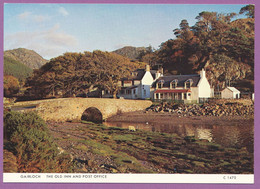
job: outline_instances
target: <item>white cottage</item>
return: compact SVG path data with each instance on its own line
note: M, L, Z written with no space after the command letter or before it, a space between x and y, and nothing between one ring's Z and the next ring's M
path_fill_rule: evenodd
M157 78L161 77L163 73L163 69L157 70L150 70L150 66L146 64L146 69L139 69L133 72L131 77L129 78L124 78L120 81L122 82L120 91L117 96L123 98L128 99L145 99L150 98L150 88L153 83Z
M164 76L157 79L153 84L151 88L151 95L152 99L157 100L174 100L188 102L194 101L199 102L200 99L206 99L214 96L214 91L212 87L210 85L206 77L205 69L201 69L199 76L198 74L190 75L176 75Z
M234 87L229 87L225 88L222 92L221 90L221 98L228 99L239 99L240 97L240 91L238 90Z

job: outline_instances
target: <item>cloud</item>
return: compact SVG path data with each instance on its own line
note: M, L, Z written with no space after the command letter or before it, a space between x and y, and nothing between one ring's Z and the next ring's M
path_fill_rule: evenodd
M43 22L49 19L49 17L48 16L38 15L34 15L33 19L35 20L33 21L39 22Z
M27 21L31 22L33 21L38 23L43 22L50 19L50 16L46 15L40 15L34 14L31 12L27 12L27 11L22 13L18 15L17 14L18 19L20 19L22 21Z
M72 51L76 48L78 44L78 40L75 37L60 30L60 27L58 23L51 28L46 30L41 31L27 32L19 32L5 36L4 43L5 50L10 49L18 48L21 47L30 49L34 50L39 53L39 54L45 58L49 59L53 57L55 57L62 54L66 52Z
M68 16L69 14L67 10L63 7L60 7L58 10L59 13L64 16Z
M30 17L32 13L27 11L25 12L24 12L18 15L18 18L21 20L26 19Z

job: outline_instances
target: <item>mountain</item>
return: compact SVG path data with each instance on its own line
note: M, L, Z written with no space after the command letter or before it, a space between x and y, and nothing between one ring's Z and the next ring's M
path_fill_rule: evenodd
M129 58L131 60L140 60L141 57L148 52L150 52L151 47L139 47L125 46L125 47L118 49L114 51L113 52L122 56Z
M32 74L33 70L27 66L20 62L9 57L4 55L4 75L10 75L16 77L17 79L21 81L26 79L26 78Z
M21 63L32 69L37 69L39 68L47 62L47 60L46 60L41 56L34 51L33 50L29 50L24 48L17 48L19 49L8 50L4 52L4 55L5 57Z

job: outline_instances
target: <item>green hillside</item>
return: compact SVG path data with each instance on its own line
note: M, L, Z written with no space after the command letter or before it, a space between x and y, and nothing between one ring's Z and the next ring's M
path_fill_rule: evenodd
M131 60L135 61L140 60L141 57L148 53L151 53L152 51L152 47L139 47L125 46L125 47L118 49L114 51L113 52L122 56L129 58Z
M42 56L35 52L35 51L23 48L17 48L19 49L8 50L4 51L4 56L20 62L32 69L38 69L48 61L44 59L43 60Z
M18 61L15 60L9 57L4 56L4 75L11 75L17 78L17 79L21 81L24 80L33 73L32 69L26 66Z

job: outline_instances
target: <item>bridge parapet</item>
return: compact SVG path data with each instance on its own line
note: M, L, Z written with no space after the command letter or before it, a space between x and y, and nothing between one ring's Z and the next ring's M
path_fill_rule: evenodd
M116 99L94 98L62 98L60 99L52 99L36 101L31 104L37 104L35 109L38 113L44 120L59 121L63 122L70 120L80 120L85 110L91 107L96 107L101 113L104 120L111 116L121 112L129 112L134 111L143 110L148 107L153 103L147 100L136 100Z

